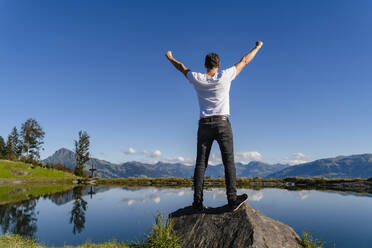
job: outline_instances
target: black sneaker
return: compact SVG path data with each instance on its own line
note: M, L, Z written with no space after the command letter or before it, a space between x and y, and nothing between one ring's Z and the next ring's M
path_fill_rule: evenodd
M229 203L228 204L231 210L231 211L235 211L248 199L248 195L244 193L245 194L239 195L237 195L237 199L234 201L229 201Z

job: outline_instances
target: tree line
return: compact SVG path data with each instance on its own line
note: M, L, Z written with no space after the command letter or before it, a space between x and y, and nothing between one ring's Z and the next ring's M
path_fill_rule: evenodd
M20 133L16 127L14 127L11 132L8 136L6 143L2 136L0 136L0 158L3 158L11 160L20 160L27 163L31 163L40 164L40 151L44 142L45 133L39 124L35 119L30 118L24 122L21 126Z
M6 143L2 136L0 136L0 159L6 159L16 161L16 160L35 165L44 166L48 168L54 168L60 170L71 172L71 169L67 168L61 164L53 165L49 164L43 165L40 159L40 152L43 148L45 133L42 128L36 120L32 118L30 118L21 125L20 133L16 127L14 127L8 136ZM75 175L85 177L89 175L83 170L84 166L90 159L89 147L90 145L89 136L86 131L79 131L79 139L74 141L76 160L76 165L73 171Z

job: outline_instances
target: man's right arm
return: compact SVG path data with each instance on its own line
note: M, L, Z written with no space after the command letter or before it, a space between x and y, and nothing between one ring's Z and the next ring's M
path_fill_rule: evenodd
M173 56L171 51L167 51L165 56L166 56L167 59L172 63L174 67L182 73L183 73L186 78L187 78L187 74L190 70L182 63L176 60Z
M252 61L255 56L258 51L259 51L263 44L263 42L261 41L257 41L256 43L256 47L254 48L239 61L239 62L235 64L236 70L236 77L246 65Z

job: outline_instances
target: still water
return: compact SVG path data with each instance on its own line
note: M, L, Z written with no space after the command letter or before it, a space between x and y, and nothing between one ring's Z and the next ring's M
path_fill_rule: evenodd
M101 242L113 239L130 242L143 240L154 222L155 215L159 212L166 216L171 212L191 204L193 197L193 192L191 188L159 188L151 187L139 188L111 187L103 186L99 187L76 188L72 191L43 198L12 204L0 205L0 216L1 234L18 233L25 236L34 237L44 244L49 246L77 245L87 241L96 242ZM237 190L239 194L244 192L249 195L248 203L270 217L288 224L300 235L307 230L316 237L326 242L325 247L349 248L372 247L372 195L368 194L329 192L311 190L299 191L292 191L271 188L262 190L242 189ZM225 190L220 188L205 190L204 197L206 205L213 207L221 206L226 204Z

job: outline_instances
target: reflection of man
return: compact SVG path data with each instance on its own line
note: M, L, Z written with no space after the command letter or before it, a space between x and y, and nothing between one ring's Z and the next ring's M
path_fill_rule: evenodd
M234 212L248 198L247 194L237 195L236 188L236 170L234 161L233 144L233 136L230 122L228 117L229 113L229 94L231 82L241 71L255 56L264 43L257 41L256 46L237 63L233 66L218 73L220 66L220 59L218 55L214 53L206 54L205 63L206 73L192 72L180 62L173 57L170 50L165 54L168 59L178 70L182 72L194 87L198 97L200 109L200 117L197 138L197 156L194 174L194 201L192 207L198 210L203 210L203 183L205 170L208 164L208 160L213 141L216 140L219 145L225 170L226 192L229 206Z

